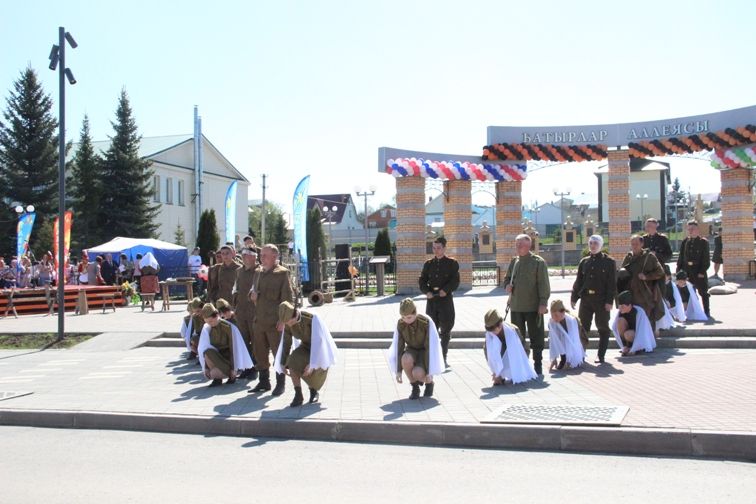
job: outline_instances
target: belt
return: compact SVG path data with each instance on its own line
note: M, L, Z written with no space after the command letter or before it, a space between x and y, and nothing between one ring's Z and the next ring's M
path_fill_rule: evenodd
M690 266L691 266L695 264L693 261L689 261L686 263Z
M593 295L597 293L597 291L590 289L588 291L587 289L587 293L590 295Z
M437 291L441 290L440 289L440 287L433 287L432 290Z

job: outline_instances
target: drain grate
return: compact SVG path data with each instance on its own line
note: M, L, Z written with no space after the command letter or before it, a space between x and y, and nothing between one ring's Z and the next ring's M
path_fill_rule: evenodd
M628 406L591 406L569 405L508 405L496 411L488 418L481 422L486 423L512 423L545 424L592 425L619 425L629 410Z
M29 391L15 392L4 391L0 391L0 401L28 395L32 394L34 392Z

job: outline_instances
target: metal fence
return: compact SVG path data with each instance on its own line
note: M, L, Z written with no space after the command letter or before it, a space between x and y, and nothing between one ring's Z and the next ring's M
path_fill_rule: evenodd
M495 261L473 261L472 266L472 286L499 286L500 282L500 268Z

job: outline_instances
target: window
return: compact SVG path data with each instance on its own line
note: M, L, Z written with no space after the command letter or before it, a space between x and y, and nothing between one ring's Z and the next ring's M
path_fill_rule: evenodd
M179 180L178 183L178 204L179 206L183 206L185 205L184 200L184 180Z
M167 177L166 180L166 203L170 205L174 204L173 203L173 180L171 177Z
M160 193L160 188L161 190L160 181L160 176L156 174L153 178L153 201L157 203L161 202Z

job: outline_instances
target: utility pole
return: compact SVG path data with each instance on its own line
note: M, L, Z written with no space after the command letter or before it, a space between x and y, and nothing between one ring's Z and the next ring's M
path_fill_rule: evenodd
M265 241L266 223L266 174L262 174L262 195L261 218L261 230L260 243L264 245L267 242Z
M565 235L564 228L565 230L564 213L564 197L571 195L571 190L562 191L558 189L553 190L554 195L560 197L560 201L561 219L560 229L561 237L560 235L561 251L561 277L565 279L565 248L564 239Z

